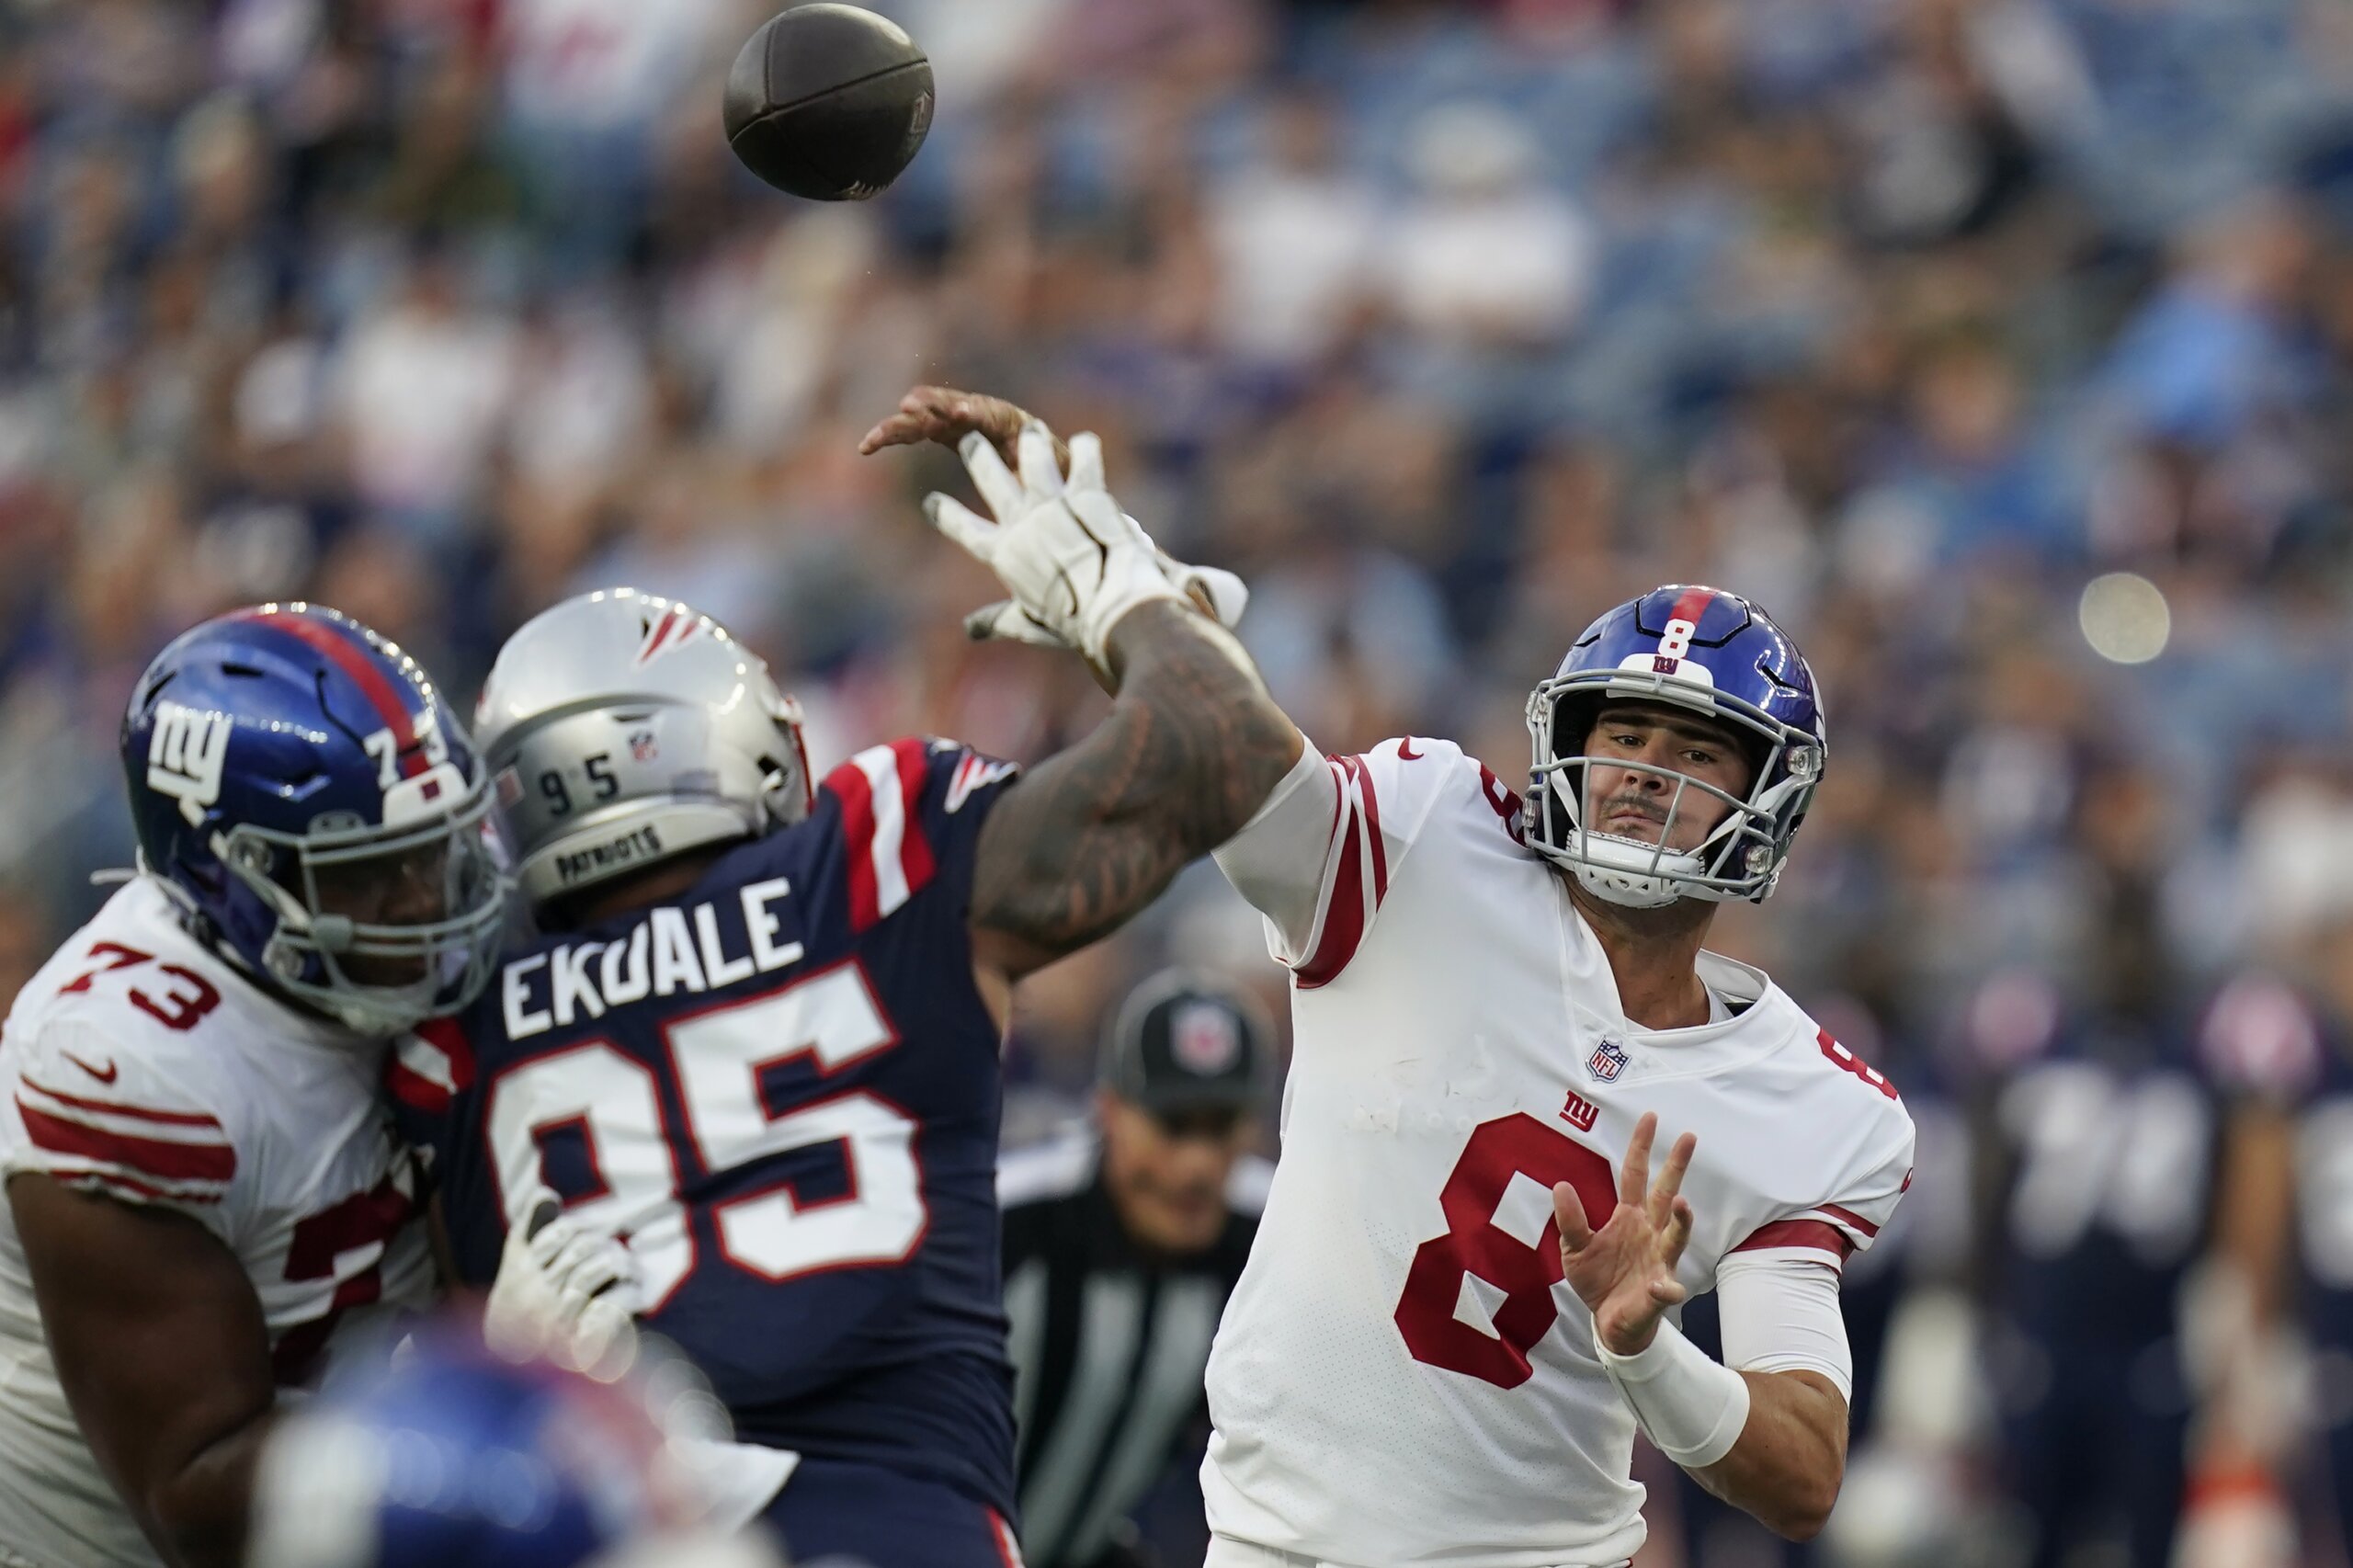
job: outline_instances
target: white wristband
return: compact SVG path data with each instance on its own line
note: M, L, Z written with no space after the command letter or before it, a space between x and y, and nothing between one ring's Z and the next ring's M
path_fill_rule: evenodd
M1671 1322L1661 1319L1651 1345L1634 1357L1619 1356L1603 1346L1596 1324L1594 1346L1607 1375L1633 1411L1644 1433L1667 1458L1687 1470L1702 1468L1722 1459L1735 1444L1750 1415L1750 1393L1745 1381L1739 1373L1713 1360L1688 1341Z

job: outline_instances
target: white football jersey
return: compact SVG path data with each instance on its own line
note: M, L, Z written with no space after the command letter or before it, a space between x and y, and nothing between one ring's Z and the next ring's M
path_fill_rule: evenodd
M1553 869L1519 842L1519 799L1452 744L1415 738L1331 761L1340 797L1323 846L1254 842L1273 820L1248 828L1218 857L1245 884L1279 862L1317 880L1314 926L1296 947L1275 930L1277 955L1293 967L1294 1057L1282 1099L1281 1150L1256 1245L1218 1330L1207 1377L1214 1432L1202 1474L1211 1527L1221 1536L1333 1564L1518 1568L1620 1564L1643 1543L1642 1488L1629 1479L1635 1420L1597 1364L1588 1312L1563 1280L1549 1189L1571 1182L1597 1227L1615 1206L1615 1165L1643 1111L1661 1118L1655 1161L1682 1131L1698 1134L1685 1188L1697 1220L1678 1276L1695 1294L1713 1288L1720 1261L1733 1251L1786 1249L1835 1262L1870 1244L1909 1179L1913 1129L1893 1086L1836 1043L1760 971L1709 953L1699 961L1721 1016L1704 1027L1652 1033L1624 1017L1606 956Z
M369 1321L429 1305L435 1280L422 1226L411 1222L415 1195L409 1155L392 1138L379 1096L382 1051L275 1001L188 935L158 882L142 876L124 888L28 983L0 1031L0 1176L34 1171L130 1202L165 1207L196 1219L242 1260L261 1302L281 1386L313 1383L330 1356L381 1338L367 1332ZM159 1561L85 1446L49 1357L24 1255L8 1210L0 1204L0 1557L47 1568L150 1565Z

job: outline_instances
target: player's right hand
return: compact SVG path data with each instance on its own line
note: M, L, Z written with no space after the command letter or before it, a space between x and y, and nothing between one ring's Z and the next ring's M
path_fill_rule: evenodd
M928 441L955 448L974 433L986 439L1005 463L1017 467L1019 431L1034 417L1008 400L944 387L918 386L906 392L897 410L872 427L859 442L860 455L871 455L892 446L911 446ZM1230 631L1236 626L1250 596L1240 576L1222 568L1198 566L1180 562L1154 544L1153 550L1165 578ZM967 618L967 629L975 639L1010 640L1053 647L1067 646L1021 613L1017 604L995 604ZM1070 472L1070 449L1056 440L1055 456L1060 472Z
M1056 464L1052 434L1034 418L1024 425L1017 440L1018 477L1009 470L987 437L976 430L960 442L960 455L995 520L982 517L948 495L935 492L925 499L926 515L939 530L993 570L1013 597L1008 607L992 607L966 624L977 635L1053 641L1078 650L1098 672L1106 671L1109 631L1131 610L1149 601L1179 599L1142 528L1123 514L1105 486L1100 440L1082 432L1070 443L1071 472L1066 481Z
M636 1357L633 1311L639 1277L635 1261L621 1242L592 1232L562 1214L558 1196L542 1185L526 1199L524 1221L509 1228L497 1275L487 1298L483 1324L483 1338L494 1351L515 1359L544 1358L598 1378L619 1376Z
M1565 1278L1592 1313L1600 1342L1615 1355L1634 1356L1649 1346L1664 1312L1685 1300L1689 1292L1676 1278L1676 1267L1692 1232L1693 1210L1679 1189L1696 1148L1696 1136L1686 1131L1674 1144L1654 1185L1649 1165L1658 1120L1654 1112L1640 1117L1620 1165L1618 1204L1599 1230L1589 1227L1581 1198L1566 1182L1553 1187L1554 1213L1560 1231Z

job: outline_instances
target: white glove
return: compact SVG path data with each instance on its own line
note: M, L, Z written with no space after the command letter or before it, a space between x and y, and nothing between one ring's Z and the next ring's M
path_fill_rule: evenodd
M483 1340L494 1352L513 1359L546 1358L568 1369L608 1379L620 1375L636 1357L633 1312L639 1274L633 1258L620 1242L590 1231L561 1214L558 1196L542 1185L527 1198L524 1221L509 1228L497 1275L487 1298L483 1324Z
M979 611L965 623L972 635L1004 637L1074 648L1098 668L1104 668L1109 631L1129 611L1153 599L1177 600L1180 593L1161 567L1159 554L1139 525L1124 515L1105 487L1100 440L1089 432L1070 441L1071 472L1066 483L1056 466L1051 433L1034 419L1025 424L1016 443L1021 475L1017 480L984 437L971 433L960 443L959 453L995 522L981 517L950 497L935 492L925 500L926 515L939 530L993 570L1012 595L1011 601Z
M1154 553L1165 577L1177 589L1206 603L1217 620L1230 631L1236 627L1249 599L1249 588L1238 575L1222 568L1193 566L1179 562L1154 545ZM966 616L963 623L969 636L976 641L1001 640L1066 651L1070 645L1029 617L1012 600L992 603Z

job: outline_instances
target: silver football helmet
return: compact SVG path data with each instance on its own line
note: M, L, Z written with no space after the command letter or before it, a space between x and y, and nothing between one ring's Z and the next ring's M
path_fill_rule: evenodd
M503 645L483 691L474 728L517 862L517 881L536 906L697 846L760 835L804 818L813 801L798 705L778 687L765 665L714 619L675 601L626 587L588 593L560 603L529 621Z

